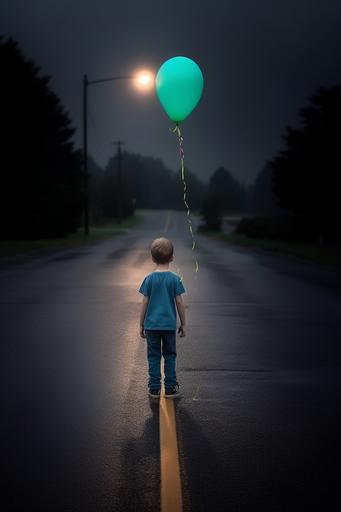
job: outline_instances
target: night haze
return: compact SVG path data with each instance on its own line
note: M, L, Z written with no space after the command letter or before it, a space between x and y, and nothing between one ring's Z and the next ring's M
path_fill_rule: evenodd
M141 69L151 69L155 74L162 63L173 56L184 55L199 63L204 75L204 92L197 109L183 124L187 166L206 182L216 168L224 166L241 182L252 183L267 159L271 158L282 146L281 138L286 126L298 124L298 112L320 86L331 86L341 82L341 67L338 50L341 44L341 4L336 0L323 2L287 1L175 2L110 2L45 1L24 2L14 0L1 2L1 34L17 40L24 54L40 65L42 75L51 75L51 87L59 95L77 130L74 137L77 148L82 146L82 77L85 72L90 80L119 75L130 75ZM172 124L161 108L154 93L142 94L136 91L131 82L122 82L93 85L89 91L89 152L103 168L114 151L111 141L119 138L125 140L125 150L162 159L169 168L176 170L178 166L176 141L169 131Z

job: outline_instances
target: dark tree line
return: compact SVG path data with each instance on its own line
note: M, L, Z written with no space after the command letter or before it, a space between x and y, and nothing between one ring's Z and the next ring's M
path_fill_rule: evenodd
M165 166L163 162L159 159L123 151L121 158L121 185L119 181L119 174L118 156L116 155L109 159L105 169L102 170L92 162L89 167L92 175L90 182L91 211L94 220L99 220L103 217L117 216L118 195L120 194L123 208L123 215L129 215L134 208L171 209L180 209L184 208L183 197L183 187L180 172L176 173ZM191 209L198 210L201 206L206 188L203 184L190 169L185 169L185 177L187 189L186 193Z
M69 116L65 111L59 99L49 87L50 77L41 75L39 67L31 60L25 58L14 39L0 37L0 65L1 69L0 92L0 107L1 117L0 140L1 199L0 204L0 239L34 238L54 236L63 236L79 227L82 207L81 157L79 152L74 151L71 139L74 132Z
M339 200L339 191L341 160L340 146L341 134L341 85L328 88L321 88L309 98L309 104L299 111L300 128L287 127L283 139L286 146L272 160L268 160L265 167L257 177L254 189L254 210L267 218L267 226L271 221L273 236L281 236L283 229L286 237L303 240L332 242L341 240ZM255 223L261 224L259 219L247 224L247 229L255 231ZM263 235L261 226L258 235Z
M92 160L89 167L91 175L90 190L92 219L97 222L103 218L117 215L117 197L119 193L124 201L124 215L129 215L134 208L169 209L184 209L184 190L180 168L178 174L167 168L161 160L124 151L121 158L122 178L121 185L119 185L118 174L119 168L117 155L112 157L106 166L105 170L101 170ZM202 212L208 228L217 229L221 222L223 213L236 213L248 211L251 201L251 188L239 183L230 172L221 167L213 173L207 185L201 182L193 172L186 168L185 172L186 190L186 200L192 211Z
M119 181L117 173L112 174L107 173L89 156L88 167L90 176L89 185L90 217L90 221L95 224L100 223L103 219L116 218L123 218L127 217L133 213L135 208L135 204L133 198L127 191L125 183Z

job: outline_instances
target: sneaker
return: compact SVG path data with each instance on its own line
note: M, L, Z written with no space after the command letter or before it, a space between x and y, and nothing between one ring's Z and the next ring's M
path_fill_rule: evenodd
M176 384L169 388L165 388L165 397L175 397L180 396L179 388L179 384L177 382Z
M160 396L161 390L159 389L149 389L149 396L150 396L154 398L160 398Z

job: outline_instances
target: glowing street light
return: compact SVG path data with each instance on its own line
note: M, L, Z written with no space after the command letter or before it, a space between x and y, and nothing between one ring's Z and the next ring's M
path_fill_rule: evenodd
M153 73L148 70L142 70L138 72L137 72L134 78L134 84L136 88L142 92L147 92L151 90L154 84L154 77Z
M137 89L142 92L148 92L154 87L154 77L153 73L147 70L141 70L134 75L126 76L117 76L92 80L88 80L87 74L83 76L83 164L84 198L84 231L87 236L89 233L89 208L88 201L89 203L88 192L88 166L87 143L87 94L88 86L91 85L105 82L121 80L132 80Z

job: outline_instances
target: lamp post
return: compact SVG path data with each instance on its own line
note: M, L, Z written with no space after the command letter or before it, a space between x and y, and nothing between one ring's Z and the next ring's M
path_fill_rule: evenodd
M85 235L89 235L89 214L88 173L87 135L87 126L88 86L95 84L120 80L130 80L134 79L136 87L142 91L146 91L151 88L153 81L153 73L147 70L141 70L135 75L129 75L117 76L93 80L89 81L86 73L83 77L83 176L84 198L83 210L84 212L84 231Z
M134 76L117 76L106 78L93 80L89 81L86 73L83 78L83 182L84 202L83 206L84 216L84 231L85 235L89 235L89 205L88 182L88 164L87 141L87 122L88 86L90 85L112 81L123 80L130 80L134 78Z
M87 142L87 126L88 86L101 83L122 80L135 80L135 84L140 91L146 91L151 88L153 81L153 73L147 70L141 70L135 75L129 75L117 76L93 80L89 81L86 73L83 77L83 176L84 198L83 210L84 212L84 231L85 235L89 235L89 208L88 185L88 165Z

